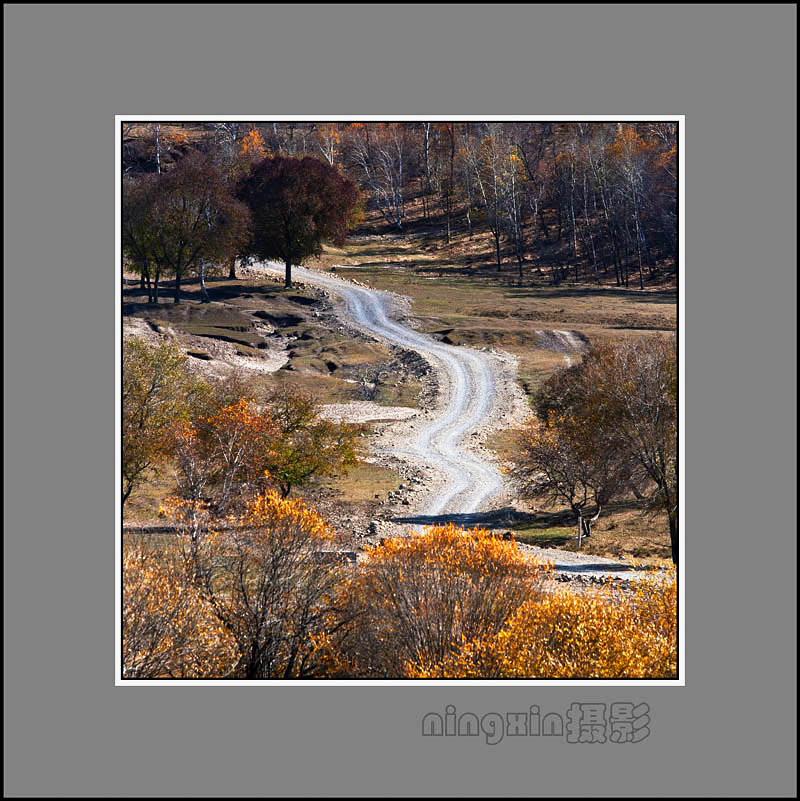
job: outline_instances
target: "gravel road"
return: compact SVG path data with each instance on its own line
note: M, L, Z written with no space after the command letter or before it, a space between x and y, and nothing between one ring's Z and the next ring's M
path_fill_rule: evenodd
M311 284L335 295L343 301L349 321L358 328L386 342L418 352L432 364L442 379L440 383L443 402L433 415L422 422L402 447L393 448L395 455L428 464L443 478L436 493L425 500L423 507L415 511L420 516L478 512L503 489L503 480L498 468L467 448L465 442L467 436L485 422L492 412L496 398L496 387L489 356L482 352L443 344L391 318L394 300L391 294L362 287L329 274L293 266L293 278L299 282ZM262 263L260 269L281 275L285 268L279 263Z
M393 427L398 433L381 450L407 462L426 465L430 468L427 493L413 512L415 517L466 516L508 501L508 489L491 455L474 440L481 432L502 425L520 424L530 411L508 367L508 356L444 344L401 323L393 316L402 317L408 313L407 300L393 294L369 288L331 274L293 266L293 279L317 287L342 300L342 312L348 323L384 342L418 352L432 365L439 379L439 396L436 408L423 411L409 420L399 420ZM636 580L649 574L619 560L562 550L519 544L520 548L531 556L551 562L557 578L581 581L603 579ZM564 353L568 364L572 363L569 354L584 351L585 345L573 331L539 331L540 347ZM249 268L279 276L285 272L282 264L271 262ZM422 524L405 527L421 530Z

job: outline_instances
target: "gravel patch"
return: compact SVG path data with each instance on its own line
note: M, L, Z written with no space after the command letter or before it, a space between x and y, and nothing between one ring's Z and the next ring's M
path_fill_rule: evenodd
M348 403L327 404L322 407L320 417L336 422L359 423L374 421L392 421L403 420L415 417L419 414L419 410L411 407L385 406L369 401L356 401Z

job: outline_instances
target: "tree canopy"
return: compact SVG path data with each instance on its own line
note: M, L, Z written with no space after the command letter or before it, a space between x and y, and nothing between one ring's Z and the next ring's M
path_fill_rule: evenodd
M175 277L174 303L179 303L181 279L191 269L196 269L202 281L207 267L218 265L240 251L248 236L249 213L247 207L232 195L229 184L221 168L199 153L194 153L181 159L167 171L159 175L130 179L125 188L123 211L123 245L130 259L143 270L154 264L156 278L165 273Z
M273 156L256 163L246 177L239 183L238 195L249 207L253 219L250 249L257 258L283 261L286 268L285 286L291 286L291 267L321 252L323 242L342 243L347 232L357 200L357 186L329 164L312 157L296 158Z

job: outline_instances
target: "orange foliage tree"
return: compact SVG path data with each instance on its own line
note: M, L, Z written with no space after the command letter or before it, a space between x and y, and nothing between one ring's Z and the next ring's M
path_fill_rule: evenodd
M192 420L178 420L174 428L174 451L178 489L182 498L193 503L207 501L213 504L217 513L224 513L232 502L246 493L265 487L269 480L269 465L274 457L273 445L279 431L275 421L268 413L257 410L252 402L242 397L237 403L225 406L211 414L196 414Z
M262 135L255 126L242 139L240 145L240 151L243 157L247 160L253 162L260 160L266 157L268 152Z

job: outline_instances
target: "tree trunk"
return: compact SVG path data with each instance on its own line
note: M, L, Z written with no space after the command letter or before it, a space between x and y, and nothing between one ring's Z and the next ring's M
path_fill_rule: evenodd
M123 489L122 498L122 507L124 510L124 506L130 495L134 486L133 482L128 481Z
M210 298L207 291L205 281L205 266L201 265L199 269L199 277L201 293L201 303L210 303Z
M584 530L584 537L589 539L592 535L591 532L592 528L592 524L598 519L602 510L602 507L598 505L598 509L594 517L590 518L584 518L583 522Z
M148 293L148 303L152 302L150 284L149 266L147 260L143 260L140 266L140 289L143 293L146 289Z
M285 287L289 289L292 285L291 264L290 259L285 259Z
M157 172L158 175L161 175L161 153L160 124L155 125L155 156Z
M181 271L177 270L176 272L174 294L174 304L180 304L180 291L181 275Z
M236 269L236 256L232 256L229 262L229 272L228 276L230 280L237 280Z
M600 281L598 271L597 255L588 213L588 196L587 177L584 171L583 181L584 197L584 217L586 232L589 240L592 259L594 277L597 284Z
M496 252L497 268L499 272L501 269L501 261L500 242L499 227L494 233Z
M424 154L426 177L426 181L423 193L423 209L424 219L427 220L429 216L428 205L426 201L431 192L431 177L429 153L430 151L430 131L431 123L423 123L424 137Z
M679 557L678 520L677 507L676 509L668 513L669 525L671 544L671 554L673 563L677 566Z
M141 291L147 291L148 297L148 304L152 303L152 291L149 266L146 260L141 265L141 282L140 287Z
M449 245L451 241L451 210L453 201L454 183L455 143L455 122L447 128L450 139L450 162L449 179L447 197L447 244Z
M263 659L255 644L251 655L247 662L245 670L245 679L262 679L268 676L263 675L262 664Z

